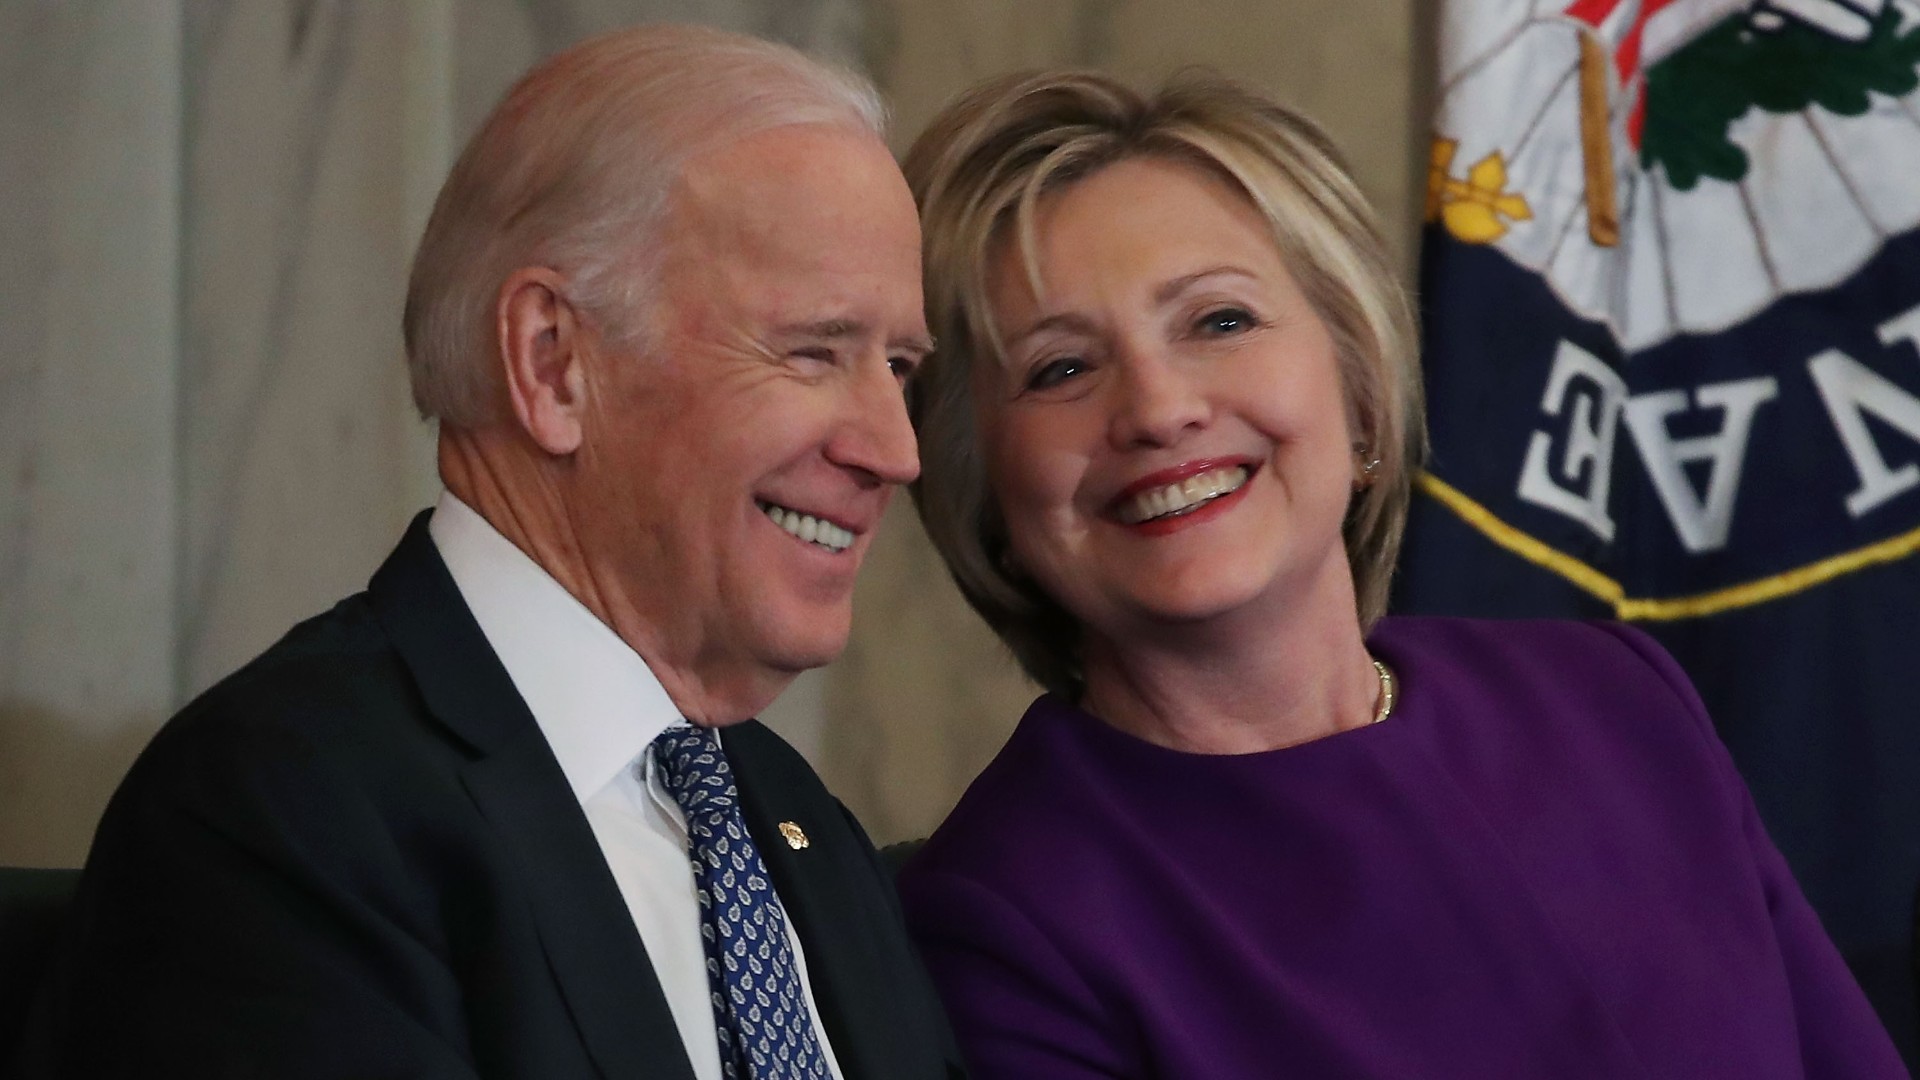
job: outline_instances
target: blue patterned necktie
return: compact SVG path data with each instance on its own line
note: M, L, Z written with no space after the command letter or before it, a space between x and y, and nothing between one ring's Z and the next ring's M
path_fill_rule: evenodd
M686 815L691 859L702 918L701 928L724 1077L728 1080L825 1080L830 1076L814 1028L786 931L786 919L758 850L745 825L732 773L715 731L679 725L667 728L650 746L664 783Z

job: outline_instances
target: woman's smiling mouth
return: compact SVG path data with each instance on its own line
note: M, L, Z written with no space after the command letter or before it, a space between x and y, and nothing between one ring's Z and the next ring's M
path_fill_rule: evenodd
M1124 524L1133 525L1155 520L1181 516L1192 513L1216 499L1240 489L1250 477L1250 470L1246 466L1234 465L1213 469L1160 486L1152 487L1121 500L1115 510L1115 517Z

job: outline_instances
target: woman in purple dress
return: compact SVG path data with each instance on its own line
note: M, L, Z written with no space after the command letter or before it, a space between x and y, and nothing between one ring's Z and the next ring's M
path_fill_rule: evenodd
M923 519L964 593L1047 691L901 878L909 917L978 1076L987 1077L1740 1078L1903 1077L1895 1052L1777 854L1687 679L1647 636L1617 625L1381 618L1424 435L1412 320L1369 211L1323 136L1302 118L1220 80L1184 79L1148 100L1096 74L1017 76L982 87L937 118L906 163L924 217L928 307L941 347L913 389L925 473L916 494Z

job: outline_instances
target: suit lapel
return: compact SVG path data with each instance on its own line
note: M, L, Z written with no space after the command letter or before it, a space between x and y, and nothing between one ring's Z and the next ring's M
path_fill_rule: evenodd
M521 871L535 922L552 971L588 1051L605 1077L693 1080L693 1072L658 979L592 831L543 735L458 593L427 532L428 514L421 514L370 585L369 596L387 632L415 678L430 713L472 751L462 777L467 790Z
M856 827L798 754L762 725L750 722L723 729L722 737L740 789L743 813L784 906L803 944L810 986L845 1080L892 1080L945 1075L936 1062L944 1033L929 1027L915 1007L930 994L910 953L894 909L888 904L892 885L879 874ZM806 837L802 848L785 834L783 823Z
M692 1080L693 1073L665 997L606 862L546 742L530 721L516 746L503 746L468 767L463 778L471 795L524 870L536 922L551 968L591 1055L606 1077L653 1077Z

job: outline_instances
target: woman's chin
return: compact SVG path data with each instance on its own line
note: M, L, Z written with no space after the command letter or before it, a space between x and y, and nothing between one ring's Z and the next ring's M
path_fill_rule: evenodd
M1352 585L1334 578L1332 571L1345 574L1344 556L1334 555L1340 560L1327 572L1300 571L1289 574L1284 567L1218 564L1205 571L1195 568L1186 573L1154 579L1144 574L1121 582L1102 597L1069 606L1092 631L1121 645L1133 643L1150 647L1167 641L1169 635L1205 637L1217 632L1230 639L1239 634L1246 641L1267 640L1285 622L1303 618L1314 621L1324 617L1353 621Z
M1141 590L1128 597L1114 628L1117 636L1146 635L1183 630L1204 631L1210 624L1237 625L1265 606L1266 590L1238 581L1212 581L1202 584L1156 590Z

